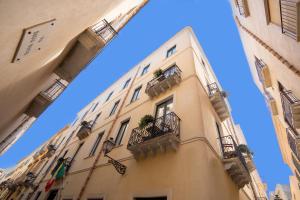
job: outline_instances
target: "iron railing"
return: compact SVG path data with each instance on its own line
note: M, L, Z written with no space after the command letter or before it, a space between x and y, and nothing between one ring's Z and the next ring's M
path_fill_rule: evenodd
M286 129L288 142L290 147L293 152L297 157L300 161L300 156L297 150L297 145L296 141L298 136L299 136L297 132L294 131L290 128L288 128Z
M56 146L53 144L49 144L47 147L48 151L55 151L56 150Z
M133 129L130 137L129 140L127 147L138 145L144 142L152 139L158 137L168 134L171 134L179 138L180 136L180 118L173 112L172 112L160 117L155 119L154 122L150 122L147 126L143 128L139 128L139 127Z
M248 168L247 165L245 158L243 154L238 147L237 143L235 141L231 135L226 135L228 136L223 136L219 138L220 140L221 148L223 156L224 159L228 159L238 157L244 167L248 173L250 173Z
M248 7L247 0L236 0L236 4L238 8L240 15L244 16L245 17L249 16L249 11Z
M295 0L280 0L280 9L281 25L282 33L296 40L300 39L299 38L299 29L298 25L299 21L299 2L298 2Z
M92 30L106 43L107 43L111 40L117 35L117 31L112 27L110 23L106 22L108 21L104 19L92 27Z
M300 166L299 162L292 153L291 157L292 155L292 160L294 164L294 165L296 168L299 174L300 172Z
M48 99L50 101L52 101L58 97L63 91L66 87L58 78L50 87L45 90L46 91L41 92L41 95Z
M281 98L284 115L284 118L287 123L288 123L291 128L295 129L293 117L292 110L292 106L296 104L300 104L300 100L295 96L291 90L284 90L282 91L281 92Z
M177 65L175 64L170 67L164 70L161 75L153 79L147 83L146 91L150 89L152 87L156 85L160 82L168 78L168 77L175 76L181 76L181 71Z
M259 60L256 56L255 58L255 64L259 79L261 83L264 83L265 79L264 81L263 70L265 66L266 66L264 62L260 59Z
M207 85L209 94L209 98L210 97L216 94L216 93L220 93L225 99L227 96L227 95L225 91L221 91L217 83L215 82Z

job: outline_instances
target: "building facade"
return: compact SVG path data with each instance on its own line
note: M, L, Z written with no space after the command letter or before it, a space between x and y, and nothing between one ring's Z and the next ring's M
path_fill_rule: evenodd
M288 185L277 184L275 190L276 191L270 192L270 200L279 200L277 199L286 200L290 200L292 199L291 195L290 186Z
M299 146L300 113L300 57L299 30L300 24L299 11L300 2L297 0L265 0L259 1L237 0L232 0L231 2L234 16L240 35L253 78L255 83L261 92L265 97L267 105L269 106L279 145L284 162L289 166L293 174L290 178L291 191L293 199L300 199L300 191L299 187L300 179L300 150Z
M248 147L241 128L233 122L226 94L222 89L199 43L191 28L187 27L182 30L165 43L118 80L88 105L79 112L77 117L72 124L57 134L57 140L53 139L40 148L44 149L50 145L56 146L52 155L46 156L49 149L41 153L40 149L31 155L37 156L25 172L32 173L34 178L30 182L29 186L24 186L24 181L18 182L11 179L11 184L16 187L9 190L7 182L3 179L2 189L3 199L51 199L144 200L194 200L198 199L219 200L243 200L266 199L266 187L262 182L254 164L251 152ZM63 176L57 175L64 171ZM54 178L54 183L50 182Z
M118 33L126 24L147 2L147 0L103 0L95 1L91 0L85 1L60 1L42 2L35 0L29 0L19 1L13 0L0 2L0 22L3 30L0 35L0 42L1 46L0 55L0 63L1 67L0 78L0 108L1 112L0 119L0 155L4 153L31 125L39 116L63 91L68 85L89 63Z

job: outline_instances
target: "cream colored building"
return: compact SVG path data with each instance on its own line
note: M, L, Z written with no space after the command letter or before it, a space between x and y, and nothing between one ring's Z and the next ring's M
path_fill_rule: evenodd
M49 141L44 147L50 144L55 146L55 152L46 157L48 151L36 154L35 164L31 164L26 171L35 174L30 186L24 187L24 181L16 182L12 181L12 185L18 185L13 190L3 186L2 194L8 199L45 199L49 200L54 199L143 200L244 200L266 199L266 186L262 182L253 161L241 128L233 122L225 93L222 89L199 43L191 28L187 27L182 30L134 67L78 113L77 117L71 125L59 132L58 140ZM64 178L57 180L47 193L45 187L55 172L62 163L66 164L67 168ZM148 121L141 120L146 114ZM113 148L109 149L107 144L112 144Z
M290 186L288 185L277 184L275 190L276 191L271 192L270 195L270 200L290 200L292 199L291 195Z
M1 26L0 37L0 97L0 155L4 153L31 125L35 120L60 94L67 86L89 63L118 33L135 14L143 7L147 0L90 0L68 1L10 0L8 1L0 1L0 22Z
M265 97L268 106L269 106L277 137L284 161L290 168L293 174L290 178L291 191L293 199L300 199L300 191L299 187L300 179L300 141L299 139L300 127L300 52L299 34L300 22L300 1L296 0L262 0L258 1L242 0L231 0L233 13L240 35L252 74L254 81L261 92Z

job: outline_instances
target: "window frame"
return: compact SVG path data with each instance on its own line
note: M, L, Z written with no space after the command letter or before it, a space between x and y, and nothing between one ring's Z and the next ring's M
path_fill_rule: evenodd
M170 48L168 49L166 54L166 58L168 58L175 54L177 49L177 45L176 44L174 45Z
M98 134L96 139L91 149L88 157L91 157L95 155L97 148L98 148L101 141L105 132L106 131L103 131Z
M142 76L147 73L148 73L150 65L149 63L148 65L146 65L143 69L141 73L141 77Z
M109 115L110 116L114 115L115 114L120 102L120 100L119 100L115 102L113 106Z
M127 130L130 120L130 118L127 119L121 122L119 129L114 141L116 146L122 145L121 144L122 140L125 134L125 133ZM124 128L122 127L127 126Z
M135 89L132 95L132 99L131 97L130 103L132 103L138 100L140 96L142 87L142 85L141 85L136 88Z
M111 91L107 97L105 101L105 102L109 101L112 96L114 92L115 91Z
M128 87L131 80L131 78L127 79L122 88L122 90L126 89Z

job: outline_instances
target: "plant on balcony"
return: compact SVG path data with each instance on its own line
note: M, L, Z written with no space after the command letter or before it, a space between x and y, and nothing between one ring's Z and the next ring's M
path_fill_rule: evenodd
M140 120L139 124L139 128L142 128L140 129L144 128L150 123L154 122L155 118L151 115L147 115L143 116Z
M243 144L240 144L238 147L238 149L239 151L248 155L254 156L253 155L254 153L250 151L250 150L247 145Z
M157 69L153 74L155 78L157 78L161 76L162 74L163 76L163 70L161 69Z

